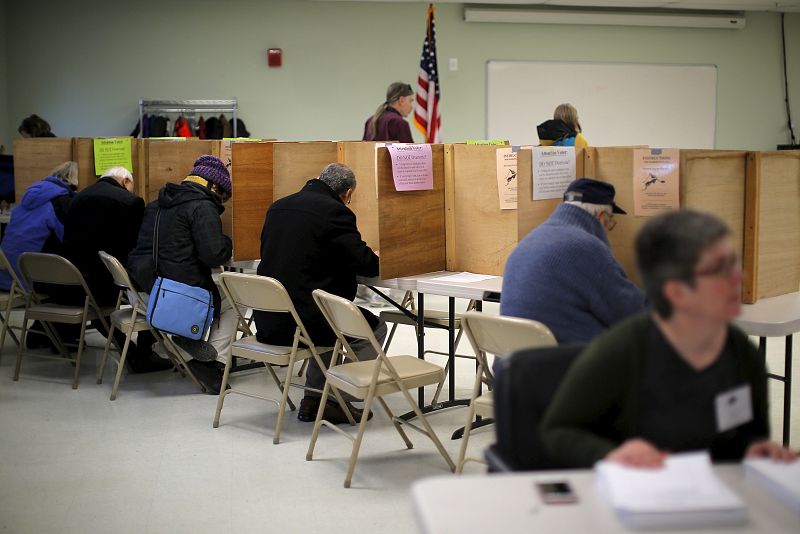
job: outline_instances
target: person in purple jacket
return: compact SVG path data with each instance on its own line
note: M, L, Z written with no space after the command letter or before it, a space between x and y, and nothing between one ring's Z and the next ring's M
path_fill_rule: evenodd
M374 115L366 120L362 140L367 141L393 141L405 143L414 143L408 122L403 118L408 116L413 109L414 101L414 92L410 85L402 82L394 82L387 87L386 100L379 105Z
M24 252L41 252L61 254L64 234L64 222L71 201L75 194L78 182L78 165L73 161L68 161L55 168L48 177L30 186L25 193L19 205L13 211L0 246L18 275L17 266L17 259ZM0 290L9 291L11 284L11 275L6 271L0 271Z

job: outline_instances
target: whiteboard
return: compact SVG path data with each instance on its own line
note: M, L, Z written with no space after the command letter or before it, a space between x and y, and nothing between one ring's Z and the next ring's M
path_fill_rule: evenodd
M584 135L591 146L618 146L645 145L662 148L715 148L717 66L711 65L688 65L531 61L492 61L487 62L487 139L507 139L514 145L538 144L537 125L552 117L557 104L570 103L576 107Z

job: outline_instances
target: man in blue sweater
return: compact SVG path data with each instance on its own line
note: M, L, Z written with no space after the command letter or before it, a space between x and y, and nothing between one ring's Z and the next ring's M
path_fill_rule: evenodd
M546 221L527 235L512 253L505 266L500 312L504 315L527 318L541 322L550 328L559 343L585 343L620 320L645 309L645 294L627 278L621 266L612 256L607 234L615 225L613 213L626 214L614 201L615 191L611 184L587 178L580 178L569 185L564 195L564 201Z

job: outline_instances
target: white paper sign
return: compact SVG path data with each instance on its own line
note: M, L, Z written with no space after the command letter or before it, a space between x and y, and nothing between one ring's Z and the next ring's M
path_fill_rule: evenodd
M500 210L517 209L517 153L510 147L496 150L496 161L498 191Z
M575 151L574 147L532 147L532 200L539 200L561 198L566 190L569 183L576 179L576 170Z

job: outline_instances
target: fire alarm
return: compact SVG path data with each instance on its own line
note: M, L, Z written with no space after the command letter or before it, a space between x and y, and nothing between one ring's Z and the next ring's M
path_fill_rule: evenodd
M282 64L282 48L270 48L267 53L268 63L268 67L280 67Z

